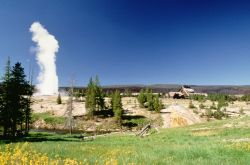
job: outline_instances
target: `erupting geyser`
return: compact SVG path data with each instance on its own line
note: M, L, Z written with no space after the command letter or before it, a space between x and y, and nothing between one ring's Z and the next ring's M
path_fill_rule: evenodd
M37 79L38 79L38 83L36 87L39 95L53 95L58 93L58 77L56 71L56 63L55 65L56 59L56 54L58 51L59 47L58 42L53 35L52 35L38 22L34 22L29 29L32 34L32 41L33 41L37 44L36 49L35 49L37 62L40 68L40 72Z

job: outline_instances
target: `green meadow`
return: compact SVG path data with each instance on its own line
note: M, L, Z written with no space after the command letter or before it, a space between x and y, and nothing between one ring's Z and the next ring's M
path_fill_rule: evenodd
M212 165L230 164L234 165L239 164L250 164L250 117L238 117L240 118L235 118L217 121L213 121L206 123L180 128L161 129L159 133L152 131L150 135L142 138L138 137L133 134L119 133L96 138L94 139L82 140L80 135L63 135L48 133L31 133L28 137L11 142L2 140L1 143L1 151L8 143L12 149L13 148L27 141L28 145L27 150L48 155L49 159L53 159L60 158L64 159L68 158L76 160L78 162L85 162L82 164L107 164L107 160L112 160L110 164L178 164L193 165L202 164Z

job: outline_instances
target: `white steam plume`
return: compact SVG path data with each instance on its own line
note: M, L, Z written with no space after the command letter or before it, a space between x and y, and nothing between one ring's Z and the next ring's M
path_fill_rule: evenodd
M37 86L39 96L40 95L50 95L57 94L58 92L58 77L56 71L56 63L55 65L56 59L56 54L58 51L59 47L58 42L53 35L49 34L49 32L38 22L34 22L29 29L32 34L32 41L33 41L37 44L36 51L36 56L37 62L40 68L40 72L38 76L38 82L39 82Z

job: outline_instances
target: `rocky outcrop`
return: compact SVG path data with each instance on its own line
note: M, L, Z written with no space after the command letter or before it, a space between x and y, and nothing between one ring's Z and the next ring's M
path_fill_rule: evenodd
M161 113L164 123L163 126L165 128L174 127L178 127L182 126L191 125L193 124L202 122L201 118L196 114L193 113L192 110L191 110L179 105L172 105L167 108L162 110Z

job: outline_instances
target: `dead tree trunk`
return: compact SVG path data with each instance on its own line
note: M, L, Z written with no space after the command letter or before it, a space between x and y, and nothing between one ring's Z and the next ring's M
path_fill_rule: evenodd
M71 81L71 88L69 92L69 98L67 102L67 108L65 113L66 119L67 117L66 121L66 125L69 129L69 133L72 134L73 126L73 112L72 114L73 108L73 94L74 90L73 79Z
M151 127L151 124L148 124L136 135L142 137L144 134L148 132Z

